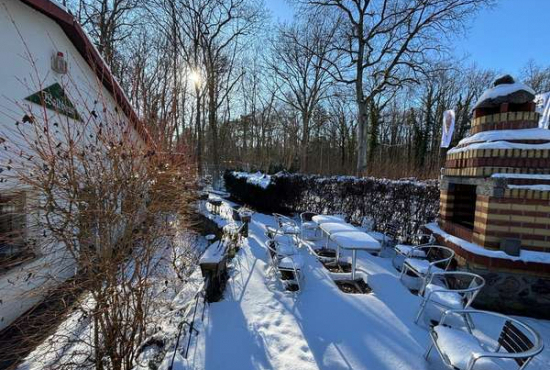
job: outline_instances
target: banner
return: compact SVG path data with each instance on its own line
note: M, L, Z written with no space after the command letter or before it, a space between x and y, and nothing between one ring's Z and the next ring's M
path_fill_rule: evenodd
M448 110L444 112L443 117L442 139L441 140L441 148L448 148L451 142L455 126L455 114L454 110Z
M536 106L536 110L540 115L539 123L539 127L543 128L548 129L550 125L550 92L537 95L535 99Z

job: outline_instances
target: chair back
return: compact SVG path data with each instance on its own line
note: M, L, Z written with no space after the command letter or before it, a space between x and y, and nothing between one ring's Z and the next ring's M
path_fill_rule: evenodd
M302 223L307 222L311 222L313 217L318 214L315 213L310 211L307 211L300 214L300 219Z
M498 342L507 352L512 353L519 353L526 352L534 347L533 343L511 320L506 320L503 327L499 337ZM529 359L528 357L518 357L514 359L519 366L523 366Z
M273 213L273 215L277 223L279 228L283 227L285 225L291 225L295 226L296 224L296 222L290 218L286 216L277 213Z
M241 221L241 217L239 211L237 209L233 208L232 209L232 220L236 222L240 222Z
M461 295L464 308L469 307L485 284L485 280L479 275L474 273L461 271L446 271L444 272L433 272L427 280L422 290L423 291L428 284L432 284L444 285L448 292L454 292Z
M277 236L277 231L274 229L270 227L267 227L267 229L264 234L268 239L269 240L275 240L276 234Z
M396 240L398 235L398 226L394 223L387 223L384 230L384 234L388 237L393 240Z
M277 254L277 241L276 241L272 239L268 239L265 243L265 245L268 251L271 258L272 260Z
M372 217L366 216L362 219L361 227L368 232L369 231L374 231L375 225L375 221Z
M426 257L431 264L443 269L446 270L450 264L454 256L454 251L447 247L436 245L431 245L429 246L419 247L426 251Z
M415 245L434 245L436 241L436 240L433 234L432 234L419 233L412 236L412 243Z

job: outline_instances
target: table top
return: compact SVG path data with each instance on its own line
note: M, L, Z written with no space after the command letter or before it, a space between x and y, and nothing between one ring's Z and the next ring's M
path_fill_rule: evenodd
M348 231L359 231L352 225L347 223L343 223L327 222L328 223L324 223L320 224L320 228L326 233L330 235L334 233Z
M327 215L317 215L312 217L312 221L320 225L320 224L332 222L330 223L346 223L344 219L343 218L339 216Z
M380 243L369 235L361 231L350 231L348 232L339 232L331 235L330 238L332 240L343 249L358 250L362 250L379 251L381 248Z

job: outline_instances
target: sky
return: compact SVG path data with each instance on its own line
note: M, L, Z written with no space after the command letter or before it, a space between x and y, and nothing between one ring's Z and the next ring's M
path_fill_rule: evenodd
M523 66L531 59L538 65L550 66L550 28L547 24L550 20L550 0L498 0L495 8L484 10L468 22L468 28L465 37L461 35L452 37L450 41L455 44L454 53L457 58L467 57L467 61L474 62L480 67L517 75ZM285 0L265 0L266 5L272 12L275 19L288 20L292 19L292 9Z

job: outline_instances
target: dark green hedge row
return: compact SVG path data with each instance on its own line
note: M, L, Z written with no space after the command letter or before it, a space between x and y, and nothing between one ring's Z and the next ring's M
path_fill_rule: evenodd
M239 202L265 213L298 213L306 211L331 214L338 213L346 214L352 222L360 224L365 216L374 219L377 230L383 231L389 223L395 224L402 235L409 235L416 232L424 224L432 221L437 217L439 206L439 188L437 180L421 181L412 179L394 180L371 178L339 177L325 177L310 175L280 173L272 176L270 185L265 188L247 182L247 178L236 176L233 171L226 171L224 176L226 189Z

